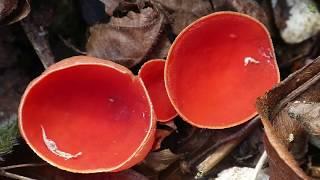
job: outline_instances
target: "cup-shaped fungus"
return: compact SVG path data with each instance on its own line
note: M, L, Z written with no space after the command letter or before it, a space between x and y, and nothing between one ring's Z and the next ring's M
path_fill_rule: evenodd
M246 15L234 12L218 12L201 18L190 25L181 32L173 44L169 52L165 68L165 83L169 98L180 116L185 120L195 126L204 128L217 129L232 127L238 125L247 121L257 114L255 107L255 99L280 81L279 72L276 62L274 51L271 39L267 29L259 22L255 19Z
M141 68L139 72L139 76L143 81L145 85L151 99L157 119L160 122L166 122L174 118L177 114L169 99L165 88L164 79L164 74L165 60L159 59L155 59L153 60L147 61Z
M84 173L105 172L114 172L129 168L142 160L152 148L155 129L155 117L150 99L141 79L135 76L126 68L113 62L85 56L78 56L63 60L49 67L44 73L29 84L22 98L19 110L19 127L22 135L34 152L47 162L59 168L72 172Z

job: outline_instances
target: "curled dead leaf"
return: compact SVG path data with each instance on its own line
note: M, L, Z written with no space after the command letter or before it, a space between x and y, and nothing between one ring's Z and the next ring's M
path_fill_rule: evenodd
M167 55L172 43L169 40L166 34L166 33L163 32L159 37L159 39L156 44L151 50L150 54L148 54L148 58L146 59L166 59Z
M165 169L171 164L181 157L181 155L176 154L172 153L169 149L165 149L160 151L150 153L146 158L143 163L154 170L155 171L161 171Z
M157 150L161 148L161 144L164 139L168 136L169 136L171 132L167 130L162 129L158 129L156 130L155 141L153 145L153 149L152 147L153 150Z
M30 0L4 0L0 2L0 23L1 25L6 24L11 24L20 20L26 17L29 13L31 9L30 6Z
M156 42L161 31L164 18L159 12L149 6L148 8L142 9L140 13L130 12L124 17L120 18L112 17L109 23L105 24L97 24L90 28L90 36L86 45L88 55L104 59L108 59L112 60L117 63L121 64L128 67L132 67L142 61Z
M303 170L300 166L301 163L306 162L306 160L302 161L294 154L299 154L303 153L306 141L304 130L291 119L280 117L284 113L288 115L288 105L296 101L316 102L320 102L320 94L319 90L320 86L320 58L316 58L312 63L297 71L291 75L274 88L258 99L257 104L257 109L261 117L265 130L266 135L265 142L267 152L269 156L270 175L272 179L311 179ZM305 159L307 157L301 157Z
M197 19L201 17L209 14L212 12L212 8L210 2L206 0L189 0L185 1L177 0L155 0L153 1L155 5L155 6L160 5L165 10L168 15L170 20L170 24L172 28L173 33L178 34L183 29Z
M225 10L234 11L246 14L255 18L261 22L270 30L270 21L265 10L266 8L261 7L258 2L254 0L216 0L214 1L213 2L214 10L216 11L220 11Z
M98 0L101 1L105 6L105 12L110 16L112 16L114 11L119 5L123 0Z

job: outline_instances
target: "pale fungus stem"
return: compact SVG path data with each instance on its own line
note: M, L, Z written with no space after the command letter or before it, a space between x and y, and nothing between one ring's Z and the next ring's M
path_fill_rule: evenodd
M42 134L43 140L45 144L50 151L56 155L65 159L66 160L73 159L71 158L76 158L81 155L82 155L82 152L79 152L75 154L71 154L60 150L59 149L55 142L47 137L47 136L43 127L44 126L41 126L42 132Z

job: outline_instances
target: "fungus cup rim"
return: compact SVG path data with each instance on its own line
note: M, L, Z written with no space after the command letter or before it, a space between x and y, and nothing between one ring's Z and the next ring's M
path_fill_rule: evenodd
M138 74L138 75L142 80L141 76L141 72L144 67L151 63L158 62L164 62L164 67L166 63L166 60L162 59L153 59L151 60L150 60L144 63L140 68ZM167 122L171 121L173 119L178 116L178 114L175 108L174 106L174 108L176 112L175 114L166 119L159 119L157 116L157 121L160 122L164 123ZM168 93L166 88L165 87L166 91L167 97L168 95ZM171 103L172 105L172 102L170 98L168 97Z
M195 25L210 18L212 18L216 16L227 15L233 15L246 18L251 21L258 24L263 30L265 32L266 36L267 37L270 44L271 52L273 57L272 61L275 66L277 78L277 83L281 82L280 81L280 75L279 68L277 63L273 45L271 37L269 32L267 28L259 21L253 17L250 16L242 13L230 11L221 11L219 12L212 13L210 14L202 17L193 22L183 29L176 38L169 50L165 66L164 75L165 88L166 88L168 96L178 115L182 117L182 119L194 126L199 128L216 129L224 129L234 127L244 123L248 121L258 114L257 111L256 111L247 117L235 123L232 123L228 125L218 126L213 125L213 126L202 125L192 121L183 114L178 107L178 106L174 100L173 95L170 93L168 73L168 65L171 60L172 62L171 55L174 50L173 50L176 45L177 41L179 41L184 34Z
M75 173L84 173L82 174L105 172L115 172L122 169L126 164L130 164L130 161L135 159L144 148L147 144L153 143L152 138L155 132L155 124L156 126L155 116L152 103L150 98L144 85L141 79L133 74L130 70L123 66L115 63L109 60L104 60L92 57L86 56L73 56L65 59L52 65L47 69L40 75L29 83L22 97L19 105L18 116L19 128L21 135L26 142L29 146L39 157L47 162L51 165L56 167L60 169ZM140 144L132 154L125 160L118 165L113 167L105 168L98 168L83 170L79 170L65 167L58 164L48 159L45 155L41 153L37 150L38 148L34 147L32 143L28 138L24 131L22 113L26 98L29 93L33 88L36 85L44 79L48 75L63 70L78 66L82 66L87 65L100 66L113 69L125 75L129 75L132 81L139 81L139 83L143 89L145 96L146 94L150 114L148 130L144 138Z

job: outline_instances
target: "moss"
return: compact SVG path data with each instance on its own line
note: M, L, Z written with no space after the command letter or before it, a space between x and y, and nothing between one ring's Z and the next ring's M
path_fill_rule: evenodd
M9 153L13 151L12 150L13 146L17 145L17 139L20 135L19 134L18 128L17 117L16 115L12 115L10 118L0 123L0 157Z

